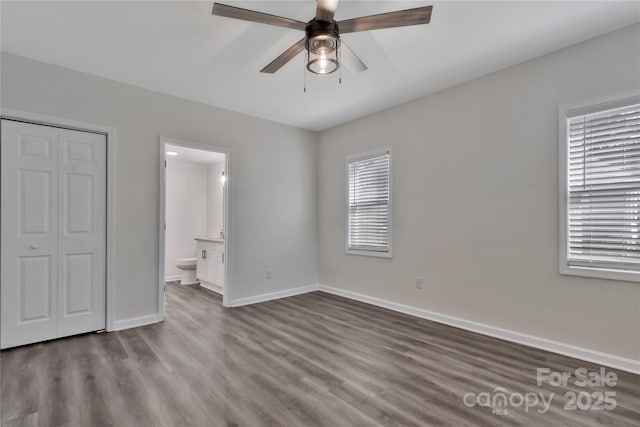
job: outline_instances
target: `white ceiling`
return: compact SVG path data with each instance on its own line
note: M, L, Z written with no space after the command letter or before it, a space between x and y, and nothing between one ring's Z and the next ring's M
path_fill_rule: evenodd
M113 1L109 2L13 2L1 1L1 46L4 51L259 117L312 130L322 130L431 93L640 21L640 1L545 2L505 1L501 2L423 1L340 1L336 20L434 4L432 20L430 25L347 34L342 37L370 68L359 76L343 70L343 85L338 85L337 76L307 76L307 94L303 93L303 54L273 75L260 74L259 70L302 37L294 30L211 16L212 2ZM315 14L315 1L227 1L228 4L307 21Z
M165 144L165 148L166 152L175 152L179 154L175 155L167 155L166 160L175 160L192 163L209 164L216 163L225 159L225 154L221 153L202 150L170 144Z

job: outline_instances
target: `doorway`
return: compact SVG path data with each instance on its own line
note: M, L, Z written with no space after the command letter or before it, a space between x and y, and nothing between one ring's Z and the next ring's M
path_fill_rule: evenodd
M1 261L2 349L83 333L109 329L108 292L108 259L110 183L107 172L108 142L110 131L98 126L72 122L60 123L55 119L15 112L8 114L3 110L1 133L2 213Z
M223 306L230 306L229 252L231 237L229 226L230 172L229 149L164 137L160 137L160 160L161 164L160 189L159 268L159 310L162 320L165 315L165 291L167 286L184 286L195 287L221 296Z

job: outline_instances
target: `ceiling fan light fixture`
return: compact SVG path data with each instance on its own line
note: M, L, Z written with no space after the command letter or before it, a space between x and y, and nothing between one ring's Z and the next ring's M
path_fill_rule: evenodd
M326 74L330 74L336 71L339 67L339 63L337 59L331 57L323 56L319 56L312 59L310 58L307 63L307 68L311 73L322 75Z
M338 54L340 41L338 37L332 35L322 34L310 38L306 43L307 53L307 69L312 73L321 75L330 74L336 71L340 67Z
M309 48L308 48L310 52L319 55L326 55L331 53L337 49L338 41L337 39L328 35L320 35L316 36L309 40Z
M322 75L330 74L339 69L339 53L340 41L339 28L335 22L324 21L313 19L307 24L306 31L307 38L305 44L305 48L307 52L307 60L306 69L312 73Z

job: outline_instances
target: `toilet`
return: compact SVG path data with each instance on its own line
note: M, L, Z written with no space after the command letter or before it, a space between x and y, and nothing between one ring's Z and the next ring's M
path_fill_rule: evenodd
M180 284L184 285L188 285L195 284L199 283L196 272L197 258L185 258L176 260L176 265L178 269L182 270L182 274Z

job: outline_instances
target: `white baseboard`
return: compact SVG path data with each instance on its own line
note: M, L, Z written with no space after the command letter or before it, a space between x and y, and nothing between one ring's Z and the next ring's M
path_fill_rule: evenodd
M165 276L165 282L180 281L182 277L181 275L178 275L174 276Z
M428 320L516 343L543 350L637 374L640 374L640 361L597 351L531 335L497 327L389 301L337 288L321 285L309 285L235 300L231 301L231 307L237 307L319 291L366 303ZM122 330L160 322L158 314L153 314L114 322L114 331Z
M319 289L319 285L310 285L302 287L284 290L245 298L242 298L231 301L231 307L238 307L272 300L289 297L306 293L316 291Z
M160 320L158 314L154 314L150 315L147 315L134 318L115 321L113 330L116 331L143 326L159 322Z
M618 369L640 375L640 361L605 353L530 335L438 313L389 301L337 288L321 285L317 287L320 291L385 308L395 311L485 335L560 354L582 360Z

